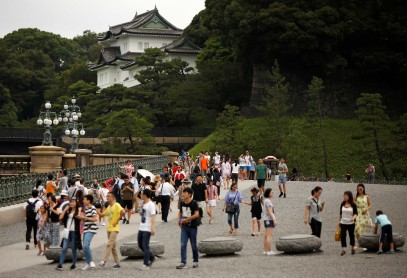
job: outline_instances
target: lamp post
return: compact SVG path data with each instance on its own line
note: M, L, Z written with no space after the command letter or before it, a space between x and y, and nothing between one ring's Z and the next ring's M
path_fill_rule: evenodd
M71 146L70 153L73 153L77 149L79 144L78 140L80 134L81 136L85 135L85 131L82 123L77 123L82 114L78 105L76 105L76 100L74 95L71 100L71 104L65 103L63 109L59 115L58 120L63 122L65 125L64 130L65 128L64 134L69 137L73 139Z
M44 137L42 143L43 146L53 146L52 139L51 128L52 124L57 125L58 125L59 121L57 118L57 114L54 112L50 111L51 107L52 107L50 102L48 100L45 104L45 112L41 112L37 121L37 125L44 126L45 131L44 132Z

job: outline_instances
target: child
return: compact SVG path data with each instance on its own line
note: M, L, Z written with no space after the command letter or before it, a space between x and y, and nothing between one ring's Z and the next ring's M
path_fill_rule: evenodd
M254 186L251 190L252 194L251 198L251 202L245 204L251 205L252 225L252 229L251 236L260 235L261 225L261 219L263 200L263 196L258 194L259 193L259 189L255 187ZM257 230L258 232L256 234L256 223L257 225Z
M375 225L374 230L374 234L377 234L379 224L381 228L381 231L379 247L377 254L382 254L383 252L383 248L384 238L386 235L390 246L390 250L386 253L390 254L394 254L394 244L392 232L392 225L387 216L380 210L379 209L376 213L376 217L374 220Z
M39 256L43 253L45 256L46 246L44 243L44 250L42 250L41 245L41 240L44 240L45 232L46 227L48 218L47 213L47 212L44 205L42 205L39 210L38 213L38 225L37 238L38 250L39 248L38 256Z

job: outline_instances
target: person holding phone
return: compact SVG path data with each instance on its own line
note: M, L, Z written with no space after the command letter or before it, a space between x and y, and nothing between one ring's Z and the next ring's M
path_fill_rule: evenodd
M309 224L311 228L312 232L312 236L313 235L320 238L321 234L322 226L322 220L320 214L320 212L322 212L324 208L325 202L321 202L320 197L322 193L322 188L318 186L316 186L311 192L312 196L306 200L305 207L304 220L304 224ZM322 248L317 250L319 252L323 252Z

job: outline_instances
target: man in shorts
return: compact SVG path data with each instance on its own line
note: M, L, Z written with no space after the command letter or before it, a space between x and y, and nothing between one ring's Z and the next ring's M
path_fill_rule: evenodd
M121 195L122 193L121 202L121 206L125 209L127 209L127 220L124 215L123 220L123 224L129 224L129 221L131 216L131 212L133 208L133 203L134 187L129 178L127 175L124 175L123 180L124 178L124 182L121 187Z
M255 170L254 179L257 180L257 184L259 189L260 195L263 195L264 191L264 188L267 175L267 166L264 164L263 159L259 159L259 163L260 164L256 165Z
M248 180L249 180L249 176L251 167L251 160L253 159L249 152L249 151L246 150L244 158L245 164L245 179Z
M286 164L285 163L285 159L282 157L280 160L278 167L278 171L279 175L278 182L279 192L280 190L279 198L283 196L286 198L286 175L288 171L288 168Z

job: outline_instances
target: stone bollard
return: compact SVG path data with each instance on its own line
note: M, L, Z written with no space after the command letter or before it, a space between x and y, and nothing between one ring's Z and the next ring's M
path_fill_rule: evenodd
M321 239L315 236L306 234L295 234L291 235L278 238L280 239L276 243L276 249L285 253L293 254L294 253L299 253L312 252L318 249L323 245Z
M378 251L379 247L379 244L380 234L366 234L361 236L359 240L360 246L361 248L365 248L370 251ZM393 239L395 247L395 249L399 248L403 246L404 246L405 240L404 236L401 235L397 233L393 233ZM385 251L389 250L389 243L387 242L387 238L385 238L383 246L383 250Z
M233 254L242 250L243 248L243 243L239 240L237 238L229 237L214 237L216 238L211 238L203 240L199 242L198 247L199 252L208 255L228 255Z
M132 258L143 258L144 254L142 250L138 247L138 243L136 242L127 242L120 246L120 252L122 256ZM164 254L165 250L164 244L158 241L150 241L150 252L156 256L159 256Z

